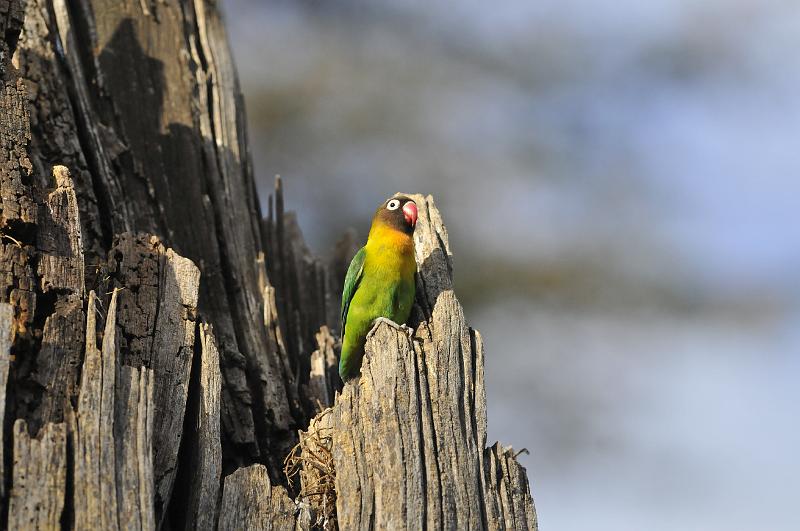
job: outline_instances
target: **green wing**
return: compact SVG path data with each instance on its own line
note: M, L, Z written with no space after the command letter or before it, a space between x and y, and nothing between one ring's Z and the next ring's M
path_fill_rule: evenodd
M341 334L343 335L349 306L355 293L362 276L365 257L366 253L363 246L353 258L347 271L343 290L341 310L342 328Z

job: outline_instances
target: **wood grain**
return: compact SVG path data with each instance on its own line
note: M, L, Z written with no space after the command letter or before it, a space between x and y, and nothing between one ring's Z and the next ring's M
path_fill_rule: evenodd
M47 423L37 438L31 438L28 434L28 428L24 420L18 419L14 425L13 483L9 504L8 521L8 529L56 531L61 528L61 519L64 508L66 487L66 427L64 423L57 424Z
M222 498L220 506L219 531L232 531L246 529L269 531L290 530L295 529L295 504L288 496L284 487L272 487L264 465L253 465L238 470L225 478Z

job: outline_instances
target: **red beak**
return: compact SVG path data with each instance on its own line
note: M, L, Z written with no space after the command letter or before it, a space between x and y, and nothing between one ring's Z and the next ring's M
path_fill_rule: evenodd
M418 212L416 204L412 201L407 201L403 207L403 211L406 222L410 224L410 226L415 227L418 217Z

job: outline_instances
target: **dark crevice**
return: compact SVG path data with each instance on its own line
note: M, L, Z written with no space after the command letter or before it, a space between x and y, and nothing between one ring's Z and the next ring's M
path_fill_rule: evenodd
M427 287L423 275L419 272L415 273L416 281L416 299L417 305L420 309L423 317L422 317L421 321L430 322L432 317L433 304L428 300L427 293Z
M464 441L468 440L467 427L467 421L465 409L465 403L467 396L467 386L465 364L463 346L460 340L462 331L460 326L458 326L456 338L458 361L458 374L460 385L458 389L458 401L457 405L461 436Z
M7 44L9 48L9 54L13 55L16 49L17 44L20 34L20 29L15 27L10 27L5 30L4 36L4 40Z
M195 47L200 63L200 68L204 71L208 71L208 62L205 55L205 51L202 43L197 41ZM190 0L191 6L191 29L194 35L199 37L201 34L197 19L197 13L194 5L194 1ZM187 49L191 51L192 47L190 45L189 32L187 31L185 35L186 39ZM185 14L183 18L186 18Z
M193 485L193 480L198 452L198 426L197 422L201 397L200 380L202 348L200 337L199 322L195 327L195 340L189 382L188 393L183 425L183 436L180 443L177 459L177 468L171 497L165 511L165 518L169 521L171 529L186 529L190 497L190 489Z
M73 437L70 426L68 424L66 438L66 469L64 499L64 506L60 520L61 528L66 530L74 528L74 500L75 492L73 486L74 482L75 468Z
M85 79L94 81L87 89L91 90L92 86L102 87L101 81L93 51L97 46L97 36L93 26L94 16L91 5L87 2L81 0L76 2L74 1L66 2L66 6L70 19L70 24L74 31L73 36L77 45L75 52Z
M13 243L19 246L24 246L28 245L35 246L38 229L37 224L25 222L19 219L7 219L1 233L4 241Z
M470 415L473 431L472 435L476 445L476 455L481 456L485 450L484 445L484 441L479 437L478 430L478 420L476 414L476 401L477 397L473 394L470 404ZM482 469L483 463L482 459L477 459L478 475L481 480L479 486L478 493L480 504L482 526L486 528L488 521L486 510L486 505L484 497L484 470ZM477 353L478 349L476 333L474 329L469 328L470 346L471 351L473 392L474 392L477 374Z
M420 422L418 432L418 442L420 450L422 494L422 519L423 525L426 525L428 508L427 497L427 473L425 447L424 426L422 386L422 379L420 376L425 369L420 364L421 357L418 353L413 339L411 345L414 352L414 381L417 392L416 400L417 404L417 416Z
M47 318L55 313L59 295L65 296L73 292L67 289L61 289L51 288L46 291L37 293L37 301L33 321L33 328L38 331L43 331Z
M452 279L453 272L453 268L451 263L451 259L448 253L447 248L443 239L441 235L438 231L435 231L436 237L444 259L447 269L449 278Z

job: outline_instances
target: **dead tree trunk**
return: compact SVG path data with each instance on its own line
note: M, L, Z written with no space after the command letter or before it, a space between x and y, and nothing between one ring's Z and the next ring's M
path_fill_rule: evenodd
M320 510L319 495L289 484L282 470L301 429L326 436L323 450L329 454L327 505L335 508L342 528L536 528L526 475L507 449L487 448L481 336L467 327L450 283L452 272L446 234L431 199L417 198L424 207L416 237L420 267L417 333L413 341L380 327L370 342L362 380L338 395L335 342L340 286L354 243L345 237L330 263L311 256L278 188L266 219L260 212L248 153L242 99L216 2L209 0L154 2L147 0L11 0L0 3L0 294L0 520L13 529L293 529L334 523L333 510ZM309 434L304 436L305 457L311 455ZM333 408L311 423L312 418L325 406Z

